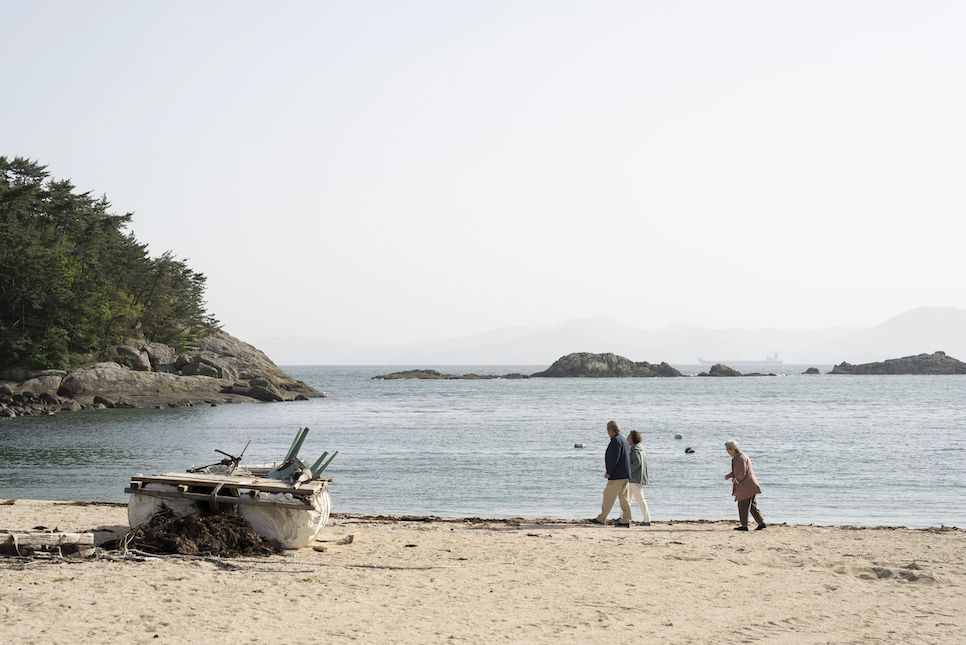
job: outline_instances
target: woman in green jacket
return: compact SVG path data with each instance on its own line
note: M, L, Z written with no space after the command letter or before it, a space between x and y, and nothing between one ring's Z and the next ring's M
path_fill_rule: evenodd
M629 481L629 493L632 499L637 502L643 515L643 520L638 526L650 526L651 522L648 505L643 495L643 486L649 484L646 456L642 446L642 436L639 431L634 430L629 433L628 439L631 447L630 454L631 471Z

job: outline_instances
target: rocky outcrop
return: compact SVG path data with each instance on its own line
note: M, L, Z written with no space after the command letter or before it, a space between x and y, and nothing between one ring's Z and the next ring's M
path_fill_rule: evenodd
M806 370L803 374L808 375L816 375L820 374L820 370L819 369L814 367L811 367Z
M55 370L32 372L18 368L0 372L0 417L45 414L91 408L176 406L261 401L288 401L324 397L324 393L286 375L263 352L221 331L217 331L191 344L187 352L178 355L171 347L157 343L148 344L133 340L114 349L117 360L99 363L70 372Z
M549 369L530 375L534 377L583 378L658 377L683 376L678 370L664 362L659 365L654 365L647 362L634 362L624 357L611 353L594 354L585 352L566 355L555 361Z
M371 378L375 380L419 379L430 380L477 380L500 379L529 379L530 376L514 373L503 375L481 375L470 373L462 375L444 374L434 370L407 370L390 374L375 376Z
M942 351L938 351L932 354L922 354L887 360L882 362L852 365L847 362L834 366L830 374L848 374L852 375L871 374L881 375L890 374L941 375L966 374L966 363L948 356Z
M737 377L741 376L741 373L723 364L719 363L712 366L708 372L702 372L697 376L720 377Z
M756 372L744 374L726 365L720 363L712 366L708 372L703 372L697 375L703 377L749 377L772 376L776 376L776 374L772 373L765 374Z

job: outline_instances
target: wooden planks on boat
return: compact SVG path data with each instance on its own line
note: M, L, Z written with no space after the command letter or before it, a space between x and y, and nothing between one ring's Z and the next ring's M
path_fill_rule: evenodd
M142 488L145 483L165 484L177 486L206 486L215 487L220 485L225 488L238 489L248 489L274 493L290 493L294 496L309 496L326 489L331 479L320 479L303 482L298 487L273 479L250 476L226 475L218 475L199 473L167 473L158 475L149 476L137 475L131 477L132 488Z

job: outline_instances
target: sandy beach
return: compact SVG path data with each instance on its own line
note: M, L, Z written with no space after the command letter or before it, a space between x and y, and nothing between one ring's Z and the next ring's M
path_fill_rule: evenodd
M4 643L245 643L322 642L423 643L633 643L962 643L966 638L966 530L945 528L925 530L773 525L761 532L733 532L734 522L674 522L627 529L553 520L462 520L334 515L311 547L263 559L122 559L105 552L83 561L0 556L0 634ZM98 545L127 531L126 507L118 505L84 505L67 502L20 500L0 506L0 529L28 529L40 526L72 532L94 532Z

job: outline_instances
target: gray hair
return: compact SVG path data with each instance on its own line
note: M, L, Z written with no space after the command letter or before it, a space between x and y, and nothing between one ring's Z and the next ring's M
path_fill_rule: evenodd
M732 440L728 440L725 442L725 446L726 450L738 450L738 445L736 441Z
M619 424L615 421L609 421L607 425L607 429L614 432L616 434L620 434L621 428Z

